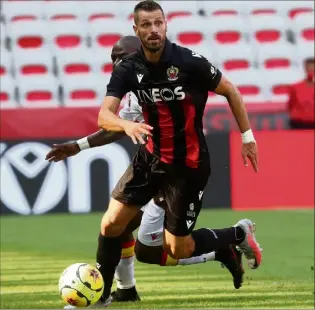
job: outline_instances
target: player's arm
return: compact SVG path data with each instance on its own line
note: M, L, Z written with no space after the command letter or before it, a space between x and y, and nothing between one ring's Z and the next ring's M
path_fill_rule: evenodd
M73 156L86 149L100 146L112 143L122 138L125 134L124 132L120 132L106 131L102 129L88 136L83 138L76 141L70 141L65 143L59 144L54 144L52 150L48 152L45 159L51 162L58 162L67 158Z
M196 71L194 75L199 77L201 87L207 90L226 97L232 112L240 130L243 142L242 149L242 155L245 166L248 166L247 158L249 158L255 171L258 172L258 158L256 142L253 135L245 105L243 101L240 93L236 86L231 83L227 78L223 77L221 72L206 59L203 57L192 57L196 59L193 60Z
M119 118L116 114L120 104L121 100L126 93L131 90L129 83L130 78L128 65L123 62L116 66L109 83L107 87L107 93L102 104L98 117L98 126L103 129L109 131L125 132L132 140L136 145L138 140L140 143L145 144L142 134L150 135L150 131L153 129L151 126L141 123L137 123Z

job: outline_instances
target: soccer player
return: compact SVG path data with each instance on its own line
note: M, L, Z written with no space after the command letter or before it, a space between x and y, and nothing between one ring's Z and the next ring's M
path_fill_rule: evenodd
M173 259L164 252L162 247L163 239L163 226L165 211L151 201L147 206L141 209L144 213L138 235L136 250L137 257L141 262L156 264L164 266L187 265L206 262L206 261L215 260L219 261L232 272L235 289L241 287L243 271L241 257L241 253L233 247L191 258L178 260ZM114 301L134 301L139 300L135 287L133 256L133 246L129 247L128 245L133 245L134 241L131 233L125 233L122 244L123 249L121 259L115 274L118 288L112 295ZM82 150L92 147L108 144L121 138L123 134L101 130L97 132L79 140L56 145L52 149L45 158L51 162L57 162L66 158L77 154ZM125 55L132 53L140 48L140 42L137 37L127 36L118 41L114 46L111 55L114 66ZM128 93L127 99L123 108L118 115L122 118L140 122L143 122L142 110L138 104L137 99L132 93ZM140 225L142 211L139 217L134 218L129 228L131 231Z
M119 262L121 249L120 241L122 234L131 220L139 213L139 206L145 205L154 197L158 202L162 201L166 209L164 225L164 248L170 256L176 259L182 259L201 255L233 244L238 246L244 253L251 268L257 268L261 261L261 251L254 235L253 223L249 220L241 220L233 227L219 230L203 229L193 230L201 208L203 191L210 174L209 156L202 129L202 117L209 90L226 97L242 134L243 142L242 150L245 166L249 158L255 170L258 169L256 144L250 126L245 106L237 89L210 63L206 59L190 50L171 43L166 37L167 27L163 10L157 2L146 0L137 4L134 11L135 20L134 31L141 41L141 50L126 57L116 66L107 87L107 93L99 113L98 122L100 129L124 132L136 143L142 143L132 162L114 189L109 206L102 219L97 254L98 267L104 278L105 286L103 297L104 303L109 299L115 269ZM130 90L136 95L142 110L146 124L124 120L115 115L122 99ZM148 144L144 142L143 134L148 135ZM110 256L103 255L108 251L112 251ZM192 206L194 210L193 216L189 212Z

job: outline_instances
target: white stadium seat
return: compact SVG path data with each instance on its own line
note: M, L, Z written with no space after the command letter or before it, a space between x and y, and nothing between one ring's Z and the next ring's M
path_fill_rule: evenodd
M60 105L60 102L58 96L58 88L59 84L55 77L50 75L46 75L44 76L20 76L17 80L19 96L19 100L20 104L24 107L32 108L47 107L56 107Z
M168 34L171 40L181 45L188 46L193 46L201 44L209 43L209 35L207 34L207 30L209 22L206 19L198 17L192 16L190 17L183 17L170 21L168 27Z
M262 44L283 42L286 41L287 32L288 28L288 19L281 16L273 15L258 15L256 16L249 16L248 19L249 33L250 41L254 44Z
M82 15L83 13L81 8L83 4L79 4L78 1L68 0L66 1L55 0L51 1L45 1L44 10L44 15L47 20L68 20L79 19L83 17Z
M128 35L134 35L132 27L132 23L124 20L112 19L114 20L104 20L100 19L98 20L94 20L89 23L88 28L89 34L91 38L93 48L106 48L111 47L122 37Z
M33 21L22 21L14 23L10 23L7 28L7 32L11 39L12 48L13 50L18 49L28 50L35 49L40 49L44 47L47 43L49 35L49 29L46 22L39 20Z
M2 23L0 23L0 42L1 46L6 46L7 33L5 25Z
M87 48L76 48L63 50L58 51L56 59L57 64L58 74L61 77L65 75L70 75L72 76L78 74L84 74L89 75L95 71L95 65L94 54L91 49Z
M104 76L91 74L90 76L80 74L80 75L69 76L65 76L61 79L63 91L63 100L65 106L77 106L75 107L84 106L100 106L103 98L105 96L106 90L107 81Z
M272 70L260 70L260 77L264 80L266 84L267 98L273 102L281 102L285 103L288 99L288 86L300 81L304 79L304 74L302 70L288 69L276 69Z
M0 51L0 77L3 78L3 77L8 75L12 75L12 57L10 52L8 52L8 50L1 46Z
M7 75L8 76L1 76L0 81L0 108L2 109L9 108L13 108L17 107L17 102L15 98L15 82L11 76Z
M86 20L91 21L99 19L107 19L118 18L119 16L120 9L121 5L120 1L99 1L95 0L97 1L84 1L84 3L82 3L82 9L84 9L84 16Z
M245 34L246 25L242 17L236 16L231 16L225 15L227 16L212 16L206 20L207 28L207 33L211 34L211 38L212 44L238 44L246 41Z
M266 99L265 91L264 82L260 73L260 70L254 69L249 69L240 72L236 70L224 71L224 75L233 83L237 86L242 96L245 103L263 103Z
M202 5L204 12L205 10L206 16L227 16L240 15L241 13L242 5L241 1L233 1L233 3L232 3L228 1L203 1Z
M139 1L129 0L121 0L120 2L119 0L120 7L119 12L121 19L126 20L132 21L134 16L133 11L134 11L134 7L139 3Z
M305 60L311 58L315 58L314 51L314 43L312 42L300 42L297 47L298 62L300 66L303 66Z
M197 1L182 1L179 6L178 1L171 1L163 0L158 4L160 4L164 11L166 17L169 21L174 19L175 18L183 17L192 16L197 14Z
M255 66L255 60L254 53L250 45L245 43L241 43L239 44L232 45L227 48L223 45L218 45L215 49L216 60L217 60L219 66L225 70L246 70Z
M305 42L309 41L314 43L314 36L315 32L314 27L314 13L305 13L297 16L292 22L292 29L295 35L296 41L298 44L304 41Z
M6 23L12 23L21 21L32 20L38 20L42 18L43 14L43 8L44 2L39 0L35 0L37 1L2 1L2 8Z
M48 48L44 48L39 51L35 50L36 51L30 51L16 52L14 55L14 71L16 76L21 76L25 75L29 76L36 75L36 76L49 75L53 74L53 57Z
M286 43L268 44L260 45L257 49L257 61L260 68L270 69L283 68L290 68L294 67L298 65L297 50L295 46L291 43L285 42Z
M87 29L86 23L82 22L78 20L57 20L49 22L50 36L50 42L52 49L70 49L87 46L87 32L86 27Z

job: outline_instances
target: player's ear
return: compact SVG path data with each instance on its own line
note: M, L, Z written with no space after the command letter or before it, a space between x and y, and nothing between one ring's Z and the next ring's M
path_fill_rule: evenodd
M166 20L165 23L165 27L167 33L168 28L168 24Z
M133 25L133 29L136 36L139 37L139 33L138 29L136 25Z

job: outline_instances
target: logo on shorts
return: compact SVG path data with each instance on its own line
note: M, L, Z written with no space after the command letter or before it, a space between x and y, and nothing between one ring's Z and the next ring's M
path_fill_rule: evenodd
M157 239L158 235L154 233L153 234L152 232L151 237L153 241Z
M194 223L194 221L188 220L186 220L187 228L190 229L190 228Z
M178 79L178 77L179 69L177 67L173 66L171 66L171 67L167 69L167 74L169 82L170 81L174 81Z
M199 200L201 200L203 196L204 191L200 191L198 195L199 196Z

